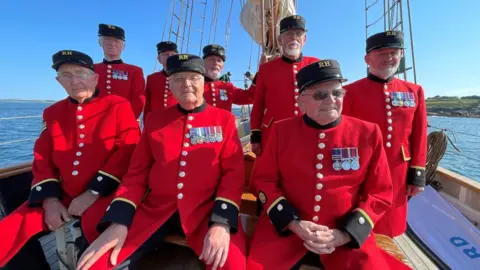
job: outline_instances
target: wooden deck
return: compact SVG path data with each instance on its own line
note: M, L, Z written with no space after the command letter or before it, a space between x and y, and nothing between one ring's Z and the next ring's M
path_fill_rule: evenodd
M40 239L41 244L44 251L45 256L51 268L51 270L59 270L59 265L58 258L56 252L56 242L55 235L54 233L50 233ZM71 241L71 237L70 234L66 234L70 237L67 237L67 241Z
M418 270L430 270L439 269L423 252L406 234L401 235L401 236L394 238L394 241L397 245L403 252L404 254L411 263L409 264L413 269Z

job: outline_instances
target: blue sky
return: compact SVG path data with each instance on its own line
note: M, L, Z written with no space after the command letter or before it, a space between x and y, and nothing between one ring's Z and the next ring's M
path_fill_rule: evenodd
M65 97L64 91L54 79L55 73L51 66L51 55L57 51L64 49L75 49L89 54L98 62L102 60L103 55L97 41L97 29L99 23L117 24L126 30L127 44L122 58L126 62L143 67L145 75L153 72L156 59L156 44L161 40L170 0L109 1L89 0L71 2L55 0L41 1L4 0L0 2L0 98L43 99L61 99ZM442 95L467 95L480 94L480 52L480 19L480 1L470 0L444 1L422 0L411 0L414 45L417 74L417 82L423 86L427 96ZM304 54L324 59L333 58L340 62L345 76L351 81L364 77L366 68L363 58L365 45L365 23L364 0L298 0L298 13L306 17L308 32ZM251 40L240 24L240 0L233 0L233 6L226 69L233 73L233 80L241 80L249 65ZM225 33L230 0L221 0L215 43L225 45ZM210 28L213 0L209 0L203 45L207 44ZM380 8L373 8L369 14L369 23L375 21L381 14ZM254 45L251 70L256 71L258 46ZM370 35L383 29L383 20L369 30ZM198 14L191 25L200 29L201 23ZM199 54L199 49L190 44L188 52ZM192 34L191 44L199 44L199 37ZM406 53L408 64L412 60L408 49ZM198 3L193 13L201 14ZM407 78L413 80L413 74L409 73ZM242 86L242 82L235 81L236 85ZM169 13L167 31L170 22ZM213 33L209 40L213 42Z

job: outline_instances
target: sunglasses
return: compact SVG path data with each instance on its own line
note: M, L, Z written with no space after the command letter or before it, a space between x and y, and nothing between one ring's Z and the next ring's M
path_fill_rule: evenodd
M301 95L308 96L312 96L313 99L317 101L321 101L325 100L330 97L331 94L335 99L336 99L344 97L346 91L344 90L346 89L335 89L331 91L331 93L328 91L317 91L311 94L303 94Z

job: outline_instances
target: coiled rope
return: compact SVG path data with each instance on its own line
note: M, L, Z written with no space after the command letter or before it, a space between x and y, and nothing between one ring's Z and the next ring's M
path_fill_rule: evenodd
M426 176L426 180L427 184L430 184L437 189L440 188L438 183L434 181L435 176L437 168L441 160L444 156L447 150L448 142L453 146L453 148L459 152L461 152L455 145L446 132L451 132L454 139L456 142L456 137L452 130L448 129L441 129L439 130L430 132L428 136L427 153ZM432 127L429 124L428 127Z

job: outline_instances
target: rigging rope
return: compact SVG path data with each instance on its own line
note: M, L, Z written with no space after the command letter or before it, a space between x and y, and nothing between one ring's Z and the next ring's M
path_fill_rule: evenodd
M216 0L218 1L216 10L215 11L215 23L214 32L213 43L215 43L216 37L217 28L218 22L218 13L220 2L220 0Z
M214 0L213 12L211 21L210 26L209 36L208 40L208 44L211 44L211 38L212 30L214 26L215 16L215 12L217 8L217 0Z
M14 140L10 141L0 142L0 146L2 146L10 144L22 142L35 140L38 138L32 138L28 139Z
M172 0L170 0L169 5L167 10L167 14L164 25L164 28L162 36L162 41L163 41L166 29L167 21L168 21L167 18L170 11L171 6L172 2Z
M22 116L8 117L4 117L0 118L0 120L7 120L20 119L35 118L40 118L43 116L41 115L37 115L33 116Z
M187 41L186 51L188 52L188 50L190 42L190 38L192 25L192 21L194 5L195 0L192 0L191 4L190 17L188 32Z
M230 19L233 7L233 0L231 0L230 10L229 11L227 21L226 27L225 48L225 52L227 53L228 44L229 40L230 30Z
M202 49L203 36L205 25L206 13L208 2L208 0L205 0L205 2L201 4L204 4L204 11L202 19L202 27L200 35L199 53L201 56L203 47Z
M176 1L177 0L173 0L173 4L172 13L170 24L169 35L168 40L171 41L171 37L173 24L173 18L175 13Z

